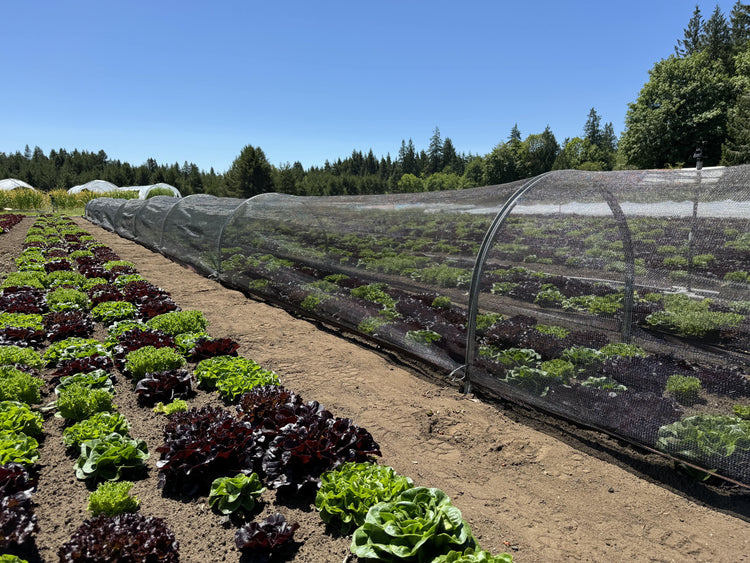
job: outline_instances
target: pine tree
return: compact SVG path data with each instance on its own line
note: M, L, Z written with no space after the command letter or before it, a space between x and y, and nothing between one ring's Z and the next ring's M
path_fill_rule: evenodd
M427 156L427 166L426 171L427 175L438 172L442 169L443 155L443 143L441 139L439 128L436 126L430 141Z
M593 107L592 107L588 115L587 120L584 126L584 138L588 140L592 145L599 146L601 142L603 134L600 126L601 122L601 118Z
M740 50L750 38L750 5L744 4L737 0L730 14L730 32L732 45L736 50Z
M684 39L678 39L675 49L676 55L680 57L686 57L698 52L702 49L703 33L703 20L699 6L696 5L693 15L688 24L688 27L684 29Z
M728 113L727 132L726 140L722 147L722 154L721 163L725 165L733 165L746 164L750 163L750 90L739 97L735 106L730 109Z
M712 14L703 27L703 47L708 54L709 60L722 60L727 61L731 53L732 42L730 29L725 17L717 4Z

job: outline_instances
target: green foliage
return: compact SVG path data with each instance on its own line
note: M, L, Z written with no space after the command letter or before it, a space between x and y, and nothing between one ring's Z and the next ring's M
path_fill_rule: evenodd
M436 308L443 309L451 309L452 303L450 297L446 296L437 296L432 302L431 306Z
M36 439L23 433L19 433L11 431L0 431L0 466L13 462L22 464L28 467L34 464L39 458L38 443Z
M82 383L73 383L61 392L56 402L59 415L66 419L80 421L90 417L96 413L105 411L110 412L115 408L112 402L112 394L105 389L91 388Z
M179 412L183 412L187 411L187 404L185 400L181 399L177 399L165 405L163 402L158 402L153 409L153 412L169 416L175 413Z
M265 489L258 475L254 472L249 475L241 473L234 477L221 477L214 480L211 485L208 501L210 506L222 514L226 515L241 511L249 513L254 509L257 501Z
M156 348L152 346L146 346L130 352L125 356L125 369L134 381L138 381L143 378L147 374L181 368L186 363L185 359L176 349L168 347Z
M118 321L134 319L138 311L137 306L131 302L125 301L110 301L99 303L91 309L91 314L95 320L106 325L110 325Z
M724 277L725 281L742 283L746 283L750 275L747 271L733 271L725 273Z
M68 427L63 430L63 442L66 446L78 449L81 443L87 440L99 438L115 433L119 434L123 436L127 436L131 425L121 413L104 411L95 413L94 415Z
M343 534L347 534L354 528L362 526L369 508L380 502L389 502L406 490L414 486L410 478L398 475L391 467L378 465L373 463L360 463L348 462L333 470L321 474L321 486L316 495L315 504L323 521L329 524L339 525Z
M511 369L522 366L531 367L537 367L541 361L541 357L535 350L526 348L517 348L513 347L505 349L500 349L490 346L481 348L479 354L487 357L509 369Z
M676 374L669 377L666 384L666 390L668 394L675 398L676 401L683 405L688 406L692 405L698 401L701 385L700 380L696 377Z
M503 315L498 313L489 313L485 314L478 314L476 321L476 330L480 335L487 331L490 327L504 319Z
M278 377L274 373L264 369L252 360L243 357L225 356L218 356L202 360L195 368L194 374L199 386L208 389L217 388L220 382L227 380L230 382L224 386L225 392L230 394L233 387L243 388L249 386L248 390L257 385L278 384Z
M407 339L422 345L429 345L440 340L442 337L440 334L434 331L426 329L419 330L413 330L407 331L406 336Z
M361 333L369 335L375 334L380 328L388 324L389 324L389 320L385 318L381 317L365 317L359 322L358 329Z
M562 382L560 374L552 374L538 368L524 365L513 368L506 372L506 377L500 380L541 397L546 396L551 383Z
M545 284L540 292L535 296L534 303L544 307L551 307L560 306L565 299L558 289L550 284Z
M590 376L585 380L581 382L581 385L585 387L592 387L610 391L626 391L627 387L618 383L616 380L605 376L601 377Z
M558 358L557 358L542 362L540 367L542 371L546 372L551 377L566 382L575 376L575 368L572 362Z
M53 343L48 347L43 356L45 363L50 366L58 365L61 361L92 356L95 355L110 356L109 352L104 344L97 340L93 339L78 337L71 337Z
M586 371L590 367L600 364L604 361L604 357L599 350L581 346L575 346L562 351L561 358L571 362L576 368L580 372Z
M136 440L113 433L103 437L85 441L80 444L81 452L74 465L77 479L91 479L116 480L120 479L124 471L142 468L144 460L148 459L149 455L146 443L141 440Z
M195 310L188 310L186 311L174 311L155 316L146 323L148 327L162 331L172 336L184 333L204 332L208 326L208 322L201 311Z
M29 436L37 436L43 433L43 418L41 414L31 410L27 404L17 401L6 401L0 401L0 432L10 431L11 432L22 433Z
M647 355L646 351L638 345L622 343L610 343L601 348L599 351L605 358L616 356L625 357L646 357Z
M27 328L35 330L44 330L42 316L43 315L37 314L11 313L3 312L0 315L0 328L14 327L19 328Z
M394 318L397 314L395 308L396 300L386 292L387 284L383 283L373 283L375 284L364 285L350 290L351 296L359 298L381 305L386 313L387 312L389 317Z
M46 285L51 288L55 288L64 285L71 285L79 289L86 279L81 273L68 270L57 270L47 274L46 281Z
M68 288L59 288L48 293L47 298L47 303L50 310L55 311L87 310L89 306L89 301L87 295L79 290Z
M462 552L456 551L451 551L444 555L439 556L433 559L432 563L513 563L513 558L511 554L503 553L494 556L489 552L469 548Z
M188 356L199 339L203 338L210 339L210 335L204 331L198 332L191 332L178 334L174 337L176 349L184 356Z
M55 393L58 395L71 385L76 384L80 384L90 388L104 389L111 393L114 393L114 387L113 382L109 374L104 369L97 369L90 372L73 374L74 375L61 377L60 382L55 388Z
M133 486L133 482L127 481L108 481L99 484L96 490L89 495L88 502L88 509L92 514L92 516L104 515L109 517L128 512L137 512L141 501L136 497L130 496L129 493Z
M674 333L685 337L704 338L707 334L717 332L722 329L735 327L743 321L744 317L738 313L715 311L710 311L711 299L706 299L699 301L693 300L683 295L665 296L665 310L652 313L646 317L645 323L656 329Z
M9 554L2 554L0 557L0 563L28 563L28 561L19 557L15 555Z
M713 463L732 456L742 454L746 456L750 451L750 421L731 416L714 414L700 414L685 418L668 425L663 426L659 429L657 447L663 451L692 460Z
M28 404L40 403L41 399L40 389L44 386L44 381L28 373L9 366L0 366L0 401L16 401Z
M547 334L561 338L565 338L570 332L570 331L562 327L554 325L549 325L539 324L534 327L537 331L543 334Z
M44 368L45 364L38 352L29 347L23 347L12 345L0 346L0 365L16 365L27 366L36 369Z
M108 271L116 267L129 267L135 269L136 267L135 263L129 261L123 260L112 260L104 263L104 268Z
M412 277L424 283L441 287L467 287L471 280L472 272L463 268L455 267L444 264L430 266L419 270L412 275Z
M30 287L38 289L45 289L46 276L44 271L24 271L20 272L10 272L0 286L0 289L4 289L8 287L16 286L23 287Z
M750 405L733 405L733 412L736 417L746 420L750 420Z
M122 274L116 277L112 283L117 287L121 289L126 285L131 282L138 281L146 281L141 275L136 273L131 274Z

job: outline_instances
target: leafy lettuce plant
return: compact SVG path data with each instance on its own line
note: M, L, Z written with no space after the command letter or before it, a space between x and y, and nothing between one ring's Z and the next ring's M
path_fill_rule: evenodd
M457 551L451 551L447 554L441 555L435 558L431 563L513 563L513 559L511 554L503 553L497 555L493 555L489 552L469 548L463 552Z
M18 463L28 467L34 464L39 458L38 444L37 440L23 433L10 431L0 431L0 465L4 465L10 463Z
M74 466L77 479L91 479L118 480L124 471L142 468L144 460L148 459L149 455L145 441L132 439L113 432L106 436L85 441L80 444L81 452Z
M10 549L14 546L22 546L31 539L33 535L38 529L37 521L32 502L32 494L37 483L35 479L31 478L27 470L23 465L13 462L0 465L0 550Z
M85 293L75 289L62 287L50 292L47 296L47 304L50 310L58 312L76 310L85 310L89 308L89 302L88 297Z
M137 307L132 303L125 301L106 301L95 305L91 310L91 314L96 321L106 325L110 325L117 321L128 320L135 318L138 311Z
M51 344L45 352L43 358L48 366L55 366L65 360L88 357L93 355L110 356L109 352L104 344L97 340L92 338L71 337Z
M0 431L9 431L19 433L23 433L29 436L37 436L43 434L43 418L41 414L30 409L27 404L16 401L0 401Z
M153 411L158 414L163 414L169 416L175 413L179 412L183 412L187 411L187 404L185 400L181 399L175 399L175 400L167 404L159 402L154 406Z
M77 382L72 384L61 392L56 402L59 415L66 419L79 421L88 418L98 412L113 411L115 407L112 402L112 394L106 389L88 387L86 384Z
M241 473L234 477L221 477L214 480L211 485L208 502L210 506L222 514L227 515L239 511L251 512L255 507L257 500L265 490L257 473L248 474Z
M750 453L750 421L733 416L712 414L701 414L687 417L659 429L657 446L660 450L713 467L730 467L729 458L734 458L738 462L747 463L747 458Z
M298 523L289 524L283 515L278 513L268 517L261 522L249 522L237 530L235 537L235 543L238 549L261 554L267 557L281 549L292 541L295 531L300 527Z
M363 463L346 462L334 470L321 474L321 486L316 495L315 504L324 523L340 525L342 534L348 534L351 529L361 526L370 507L380 502L388 502L413 486L413 482L410 478L398 475L391 467L367 462Z
M31 348L27 347L22 347L14 345L8 345L4 346L0 346L0 365L18 365L27 366L36 369L40 369L44 367L44 362L38 352Z
M0 401L18 401L29 404L39 403L41 399L40 389L45 385L43 380L28 373L9 366L0 366Z
M125 371L137 382L149 373L160 372L181 368L186 362L185 358L178 353L174 348L165 347L159 348L152 346L145 346L127 354L125 358Z
M168 527L163 519L156 517L147 517L137 513L124 513L112 517L101 515L86 521L78 528L69 541L62 545L58 551L59 563L105 563L115 561L150 561L166 563L177 563L179 559L179 545L173 533Z
M79 383L93 389L104 389L114 394L114 386L113 381L109 374L103 369L95 369L88 372L76 373L72 375L60 377L60 382L55 388L55 394L59 396L63 391L75 383Z
M262 369L256 362L248 358L231 356L217 356L203 360L197 364L194 373L200 387L210 390L216 387L217 383L232 376L249 376L248 383L257 382L253 385L249 385L244 391L239 391L242 386L242 378L235 378L233 383L225 387L225 393L233 399L236 395L232 390L242 393L246 392L258 385L274 384L275 373Z
M359 557L389 562L406 561L431 562L437 557L453 551L464 552L467 548L478 549L477 543L471 532L469 525L464 521L458 508L453 506L448 496L441 490L432 488L416 487L407 490L391 501L376 504L370 508L361 527L356 529L352 537L351 551Z
M145 323L150 327L165 332L173 336L184 333L205 331L209 323L200 310L189 310L187 311L174 311L155 316Z
M130 495L129 493L133 486L133 482L127 481L108 481L98 485L96 490L89 495L88 504L88 509L94 517L100 515L111 516L115 516L119 514L136 512L139 508L140 502L138 498Z
M98 412L92 416L73 425L68 427L63 430L63 442L66 446L78 449L83 441L104 437L116 432L122 436L128 436L130 425L126 418L118 412Z

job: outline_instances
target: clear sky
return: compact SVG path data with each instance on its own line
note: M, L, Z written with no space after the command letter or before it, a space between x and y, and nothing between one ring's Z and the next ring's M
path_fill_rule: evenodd
M430 0L330 1L239 0L26 1L1 0L3 50L0 98L0 152L9 153L30 148L105 151L109 156L138 166L151 156L162 164L192 162L205 171L225 172L247 143L262 148L271 164L300 161L305 168L349 156L354 149L395 158L403 138L426 150L435 127L461 152L486 155L517 123L523 138L550 126L558 141L581 134L590 107L621 134L628 103L635 101L655 62L671 55L697 3L681 0L577 1ZM706 20L718 3L727 19L735 0L697 2Z

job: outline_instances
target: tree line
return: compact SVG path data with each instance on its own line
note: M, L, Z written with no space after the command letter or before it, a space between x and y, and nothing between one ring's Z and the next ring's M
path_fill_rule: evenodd
M147 185L163 182L177 187L183 194L207 193L219 196L248 197L270 191L299 195L338 195L451 190L510 182L558 169L602 170L693 166L693 154L699 142L705 145L705 165L750 163L750 6L737 1L727 19L718 6L706 20L697 5L681 38L677 40L673 54L655 64L636 101L628 105L623 134L618 138L611 122L605 123L594 107L588 113L580 135L558 142L549 126L524 138L517 125L486 155L459 152L449 137L444 137L436 126L426 148L417 149L412 140L403 140L396 156L376 157L371 149L366 153L355 149L349 157L305 169L300 162L271 165L260 147L245 146L226 172L202 171L193 163L160 164L151 158L139 166L109 158L105 152L53 150L47 155L38 147L6 155L0 151L0 178L15 177L43 190L64 189L95 179L107 180L119 186Z

